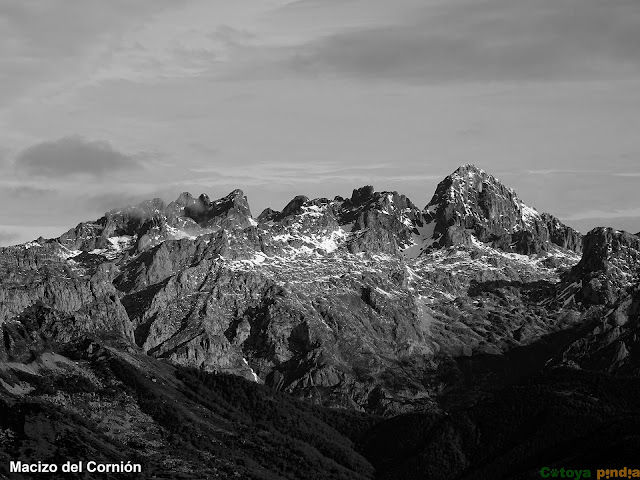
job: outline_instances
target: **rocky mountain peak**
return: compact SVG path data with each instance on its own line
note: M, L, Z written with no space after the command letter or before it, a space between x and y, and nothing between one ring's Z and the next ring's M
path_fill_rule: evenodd
M115 249L114 254L125 245L141 252L170 239L192 238L223 229L241 229L257 225L251 214L249 204L242 190L236 189L224 197L213 201L204 193L195 199L189 192L182 192L178 198L167 205L159 198L142 202L138 204L110 211L94 222L84 222L62 235L58 240L62 245L74 251L103 251Z
M301 213L303 205L310 200L306 195L297 195L287 204L277 217L280 219L285 218L289 216L294 215Z
M374 186L368 185L353 190L351 198L351 202L356 205L361 204L367 201L370 197L374 195L375 191Z
M551 244L577 251L581 249L581 237L579 233L563 224L556 218L548 214L542 214L522 201L513 190L485 171L471 164L467 164L460 167L440 182L431 200L425 208L426 223L432 226L431 242L437 246L448 246L456 244L472 244L474 239L500 249L528 254L549 250Z
M572 269L572 276L581 280L581 298L588 303L599 303L612 304L624 294L629 286L637 285L640 278L640 237L629 233L605 227L597 227L589 232L584 239L584 246L582 260Z
M640 250L640 238L636 235L606 227L597 227L590 231L584 238L584 245L582 261L575 267L585 271L595 271L605 269L608 264L614 263L622 257L626 260Z
M624 418L636 403L638 387L628 373L640 373L640 237L601 227L588 233L580 261L581 236L551 215L527 207L512 190L477 167L466 164L444 179L426 209L419 209L403 194L363 186L347 197L322 198L295 197L279 212L267 208L254 222L244 193L237 189L217 200L184 192L167 206L159 198L112 211L95 221L82 223L59 238L0 248L0 396L4 405L0 453L19 458L31 451L36 461L60 458L96 458L97 449L111 452L109 462L144 457L146 475L201 478L302 478L310 463L317 478L496 478L538 478L540 465L555 465L572 456L565 445L594 446L584 458L603 444L593 438L609 438L616 451L638 424ZM306 412L327 420L332 411L309 406L298 408L276 389L335 409L340 416L325 425L305 418ZM558 423L584 425L583 436L550 437ZM275 451L299 467L269 470ZM623 374L619 389L611 376L591 376L599 370ZM450 468L440 461L448 450L456 463ZM545 429L531 428L531 418L542 419ZM90 446L93 453L76 453L79 444ZM397 448L397 435L405 435L410 441ZM361 454L381 462L367 467ZM324 470L319 470L323 455L332 455ZM225 374L233 374L268 387L250 384ZM511 453L524 464L510 463ZM636 455L636 443L625 451ZM255 475L237 467L250 466ZM194 470L199 463L212 469ZM621 434L609 427L621 424ZM182 449L185 462L176 463Z
M148 219L164 211L166 207L165 202L159 198L155 198L151 200L146 200L134 205L129 206L122 208L113 209L105 214L105 218Z
M179 205L184 206L192 204L195 200L191 193L187 192L182 192L179 196L175 201L175 203Z
M467 164L460 167L441 182L438 186L434 195L425 209L435 217L440 217L448 224L456 224L469 229L475 229L479 226L486 227L487 233L478 228L477 234L482 233L480 240L485 241L486 233L501 234L512 233L530 226L540 215L536 210L524 204L518 197L514 191L506 186L496 178L471 164Z
M483 176L481 175L487 176L486 172L482 169L471 163L466 164L462 165L455 170L450 176L467 176L474 175Z
M202 199L196 199L188 192L182 192L176 200L170 203L165 210L166 213L171 216L176 217L184 216L184 209L187 207L192 207L198 203Z
M202 228L224 228L224 226L231 228L244 227L252 225L252 217L247 200L242 190L236 189L223 198L213 201L210 200L208 195L202 194L198 197L197 201L190 205L185 207L184 212L185 216L192 219Z
M240 202L247 202L247 198L244 194L243 190L239 189L234 189L233 191L228 194L226 198L232 198Z
M110 333L116 328L123 339L148 355L195 367L233 373L337 405L349 402L386 411L405 407L392 398L393 378L400 373L398 359L439 355L470 355L474 352L500 353L555 329L552 319L555 298L543 306L539 302L551 294L569 269L578 262L578 256L556 247L579 249L581 237L554 217L528 208L512 190L474 165L464 165L443 180L426 209L419 209L406 196L394 191L377 191L369 185L354 189L349 197L315 198L297 195L279 212L267 208L255 222L243 192L237 189L214 201L206 193L195 197L186 191L168 205L157 199L113 211L94 222L83 223L60 238L0 252L0 267L8 264L4 293L0 292L0 317L10 321L38 301L58 313L35 312L51 324L50 331L68 324L74 329L60 330L70 338L91 330ZM636 245L616 233L595 233L589 249L597 259L610 243L613 251L623 252L623 244ZM409 402L428 392L420 381L399 395ZM546 250L547 255L528 256L511 253L536 253ZM459 336L448 327L455 323ZM588 267L601 272L601 264ZM500 323L489 332L485 326Z
M351 197L345 200L339 197L335 200L341 202L341 208L343 216L355 211L375 210L384 212L388 214L399 214L408 208L418 210L412 202L404 195L400 194L396 191L376 191L372 185L367 185L353 190Z

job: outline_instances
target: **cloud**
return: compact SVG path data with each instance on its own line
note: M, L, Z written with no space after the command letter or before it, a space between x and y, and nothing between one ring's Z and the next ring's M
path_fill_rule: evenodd
M8 161L10 149L0 146L0 167L4 165Z
M612 208L607 210L603 209L596 209L578 212L564 217L567 220L582 220L597 219L620 218L640 218L640 207L631 207L633 208L619 209Z
M9 186L3 186L2 198L3 197L14 199L41 199L45 197L49 200L58 195L58 192L52 189L44 187L27 185L23 185Z
M621 173L617 173L613 174L614 176L627 177L640 177L640 172L623 172Z
M29 175L59 177L78 174L99 175L119 170L127 170L140 167L139 163L131 157L117 151L107 142L86 140L78 136L71 136L52 141L47 141L36 144L18 153L15 160L15 166L18 171Z
M158 189L151 192L146 192L136 193L121 191L123 192L107 192L96 195L87 196L82 199L87 208L87 211L95 215L101 215L109 211L122 208L156 198L160 198L168 203L175 198L171 198L174 193L172 189L166 189L162 190ZM174 195L177 199L177 194Z
M143 24L149 17L170 7L177 7L182 3L171 0L143 0L132 2L117 0L106 2L99 0L68 1L64 0L36 0L29 2L16 2L12 0L0 0L0 76L3 85L0 100L5 105L20 98L23 94L44 88L53 88L61 82L77 82L79 76L85 75L97 68L109 57L111 50L119 41L122 34Z
M461 0L430 6L400 23L372 26L334 34L300 47L290 62L295 70L308 73L333 73L369 79L397 80L420 83L459 81L526 81L591 79L640 71L640 31L637 27L640 17L640 4L635 0L613 0L606 2L599 0L489 0L469 2Z
M575 170L561 169L555 169L551 168L549 169L541 169L527 170L525 173L532 175L573 175L596 174L600 174L605 173L600 171ZM522 173L518 172L516 173L509 173L512 175L519 175Z

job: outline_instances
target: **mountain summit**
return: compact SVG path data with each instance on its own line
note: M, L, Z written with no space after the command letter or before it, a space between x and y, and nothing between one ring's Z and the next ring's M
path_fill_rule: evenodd
M534 254L549 250L554 245L577 252L582 250L582 237L580 233L566 226L553 216L546 213L540 213L520 200L515 191L507 187L494 177L471 164L467 164L459 168L440 182L433 197L425 208L427 223L433 230L432 239L442 246L449 246L457 244L470 244L474 238L502 250L528 254Z
M82 431L119 446L105 456L116 458L120 448L144 448L144 456L162 462L169 456L181 471L200 471L193 478L228 478L224 472L244 471L246 478L285 478L266 474L275 455L270 445L294 445L299 465L317 464L319 452L344 462L350 471L316 478L372 478L372 467L361 457L335 450L337 443L349 449L354 445L317 422L300 437L314 442L320 429L331 440L316 449L280 438L265 420L280 422L285 416L274 412L281 400L261 400L261 395L278 391L325 406L340 407L345 416L333 426L348 430L363 419L399 415L398 431L418 436L413 445L389 447L386 421L376 433L364 424L353 442L362 442L366 430L372 435L363 448L378 468L394 470L399 458L419 455L413 478L424 478L424 465L441 465L443 441L457 452L439 477L493 478L498 468L478 477L469 467L487 464L486 444L499 456L506 450L501 435L529 435L532 416L512 405L540 406L539 420L561 402L581 423L602 397L601 409L614 417L627 403L609 409L608 390L590 384L594 370L637 375L640 370L638 331L640 239L636 236L606 228L594 229L583 237L554 217L527 206L510 188L475 166L465 164L440 182L430 202L422 209L398 192L378 192L370 184L354 189L349 197L311 198L298 194L280 211L267 209L254 219L243 191L237 189L217 200L184 192L170 204L158 198L111 211L95 221L84 222L55 239L44 239L0 249L0 407L15 424L1 423L1 429L16 428L25 451L44 441L43 450L69 457L49 445L58 434L42 439L30 434L39 430L26 422L43 422L54 414L91 418ZM518 431L505 427L496 432L495 408L486 403L504 388L537 373L544 388L529 384L505 396L505 424L519 422ZM198 470L192 459L211 458L221 475ZM225 465L223 452L253 461ZM204 456L174 447L187 439ZM426 435L431 437L431 456L420 457ZM568 396L563 382L586 381ZM303 414L281 429L294 433ZM301 409L331 419L329 410L309 410L305 405ZM544 452L556 452L536 429L534 437L544 439ZM32 406L46 406L46 415L39 416ZM547 465L558 464L567 455L551 458ZM559 382L557 396L546 381ZM75 446L75 435L60 434ZM105 428L111 418L118 428ZM0 442L13 444L5 433ZM513 453L518 460L526 449Z
M498 353L528 343L556 328L550 313L518 313L502 318L499 335L487 331L480 320L486 314L469 310L454 314L446 306L453 298L465 298L483 282L558 282L561 272L578 263L582 237L549 214L541 214L524 204L513 191L474 165L464 165L440 182L430 203L422 210L399 192L377 192L371 185L354 189L350 197L312 199L298 194L280 211L268 209L254 220L244 193L238 189L217 200L184 192L167 206L160 198L108 212L95 222L85 222L56 239L1 249L6 281L0 290L2 322L20 321L21 312L38 304L38 316L46 312L48 330L36 334L67 340L90 335L94 338L117 338L144 354L211 371L230 372L329 404L383 411L401 410L431 389L397 369L398 358L410 358L414 361L481 352ZM13 329L0 356L20 358L30 348ZM390 379L401 374L412 387L396 392ZM447 323L459 322L459 335L449 335Z
M73 250L87 251L110 248L113 239L135 242L136 251L143 252L169 239L192 238L215 232L268 225L276 230L302 222L297 230L309 228L312 235L319 226L344 231L343 242L352 253L366 250L415 256L434 249L456 245L469 245L479 242L503 251L530 254L546 253L556 247L581 252L582 236L550 214L538 212L521 201L513 190L475 166L466 164L440 182L430 202L421 210L406 197L396 192L376 192L372 185L354 189L351 197L330 200L325 198L311 199L303 195L296 196L280 212L267 208L254 220L246 198L241 190L235 190L223 198L213 201L205 193L196 198L186 191L167 206L160 198L108 212L95 222L84 222L60 237L60 243Z

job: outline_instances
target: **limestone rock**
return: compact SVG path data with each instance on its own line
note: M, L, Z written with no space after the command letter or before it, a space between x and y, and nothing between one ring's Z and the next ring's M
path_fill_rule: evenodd
M433 239L442 241L438 245L451 244L452 235L462 239L461 229L467 230L475 236L478 240L503 250L527 254L535 254L548 251L551 244L580 253L582 247L580 234L549 214L541 214L521 201L515 192L487 173L469 163L459 168L439 184L433 197L425 209L428 224L433 223ZM452 227L456 227L452 232L446 233Z
M382 414L403 412L421 406L433 408L433 396L444 387L436 371L453 357L504 353L580 321L575 295L567 303L553 292L562 275L577 262L582 237L550 215L540 214L523 204L511 189L469 164L444 179L426 209L420 209L399 192L377 192L372 185L354 189L350 197L315 198L297 195L280 211L267 209L254 221L244 192L237 190L218 200L184 193L167 205L159 198L109 212L95 222L85 222L56 239L40 241L0 250L0 313L8 344L2 356L25 359L29 350L94 336L113 345L143 352L148 356L210 371L234 373L326 405L363 409ZM613 324L625 330L635 311L635 303L617 308ZM616 350L617 363L626 363L633 355L633 343L625 338L625 349ZM601 290L594 277L591 287L594 292Z

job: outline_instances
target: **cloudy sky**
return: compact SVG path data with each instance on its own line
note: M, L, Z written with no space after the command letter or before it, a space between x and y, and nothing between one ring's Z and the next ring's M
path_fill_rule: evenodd
M474 163L515 189L526 203L555 215L583 231L602 224L640 232L640 134L640 2L633 0L195 0L0 0L0 246L59 234L83 220L99 218L106 210L156 196L171 201L183 190L218 198L237 188L243 189L256 216L268 205L279 210L294 196L348 196L354 187L372 183L378 190L399 190L421 207L428 202L439 180L463 163Z

